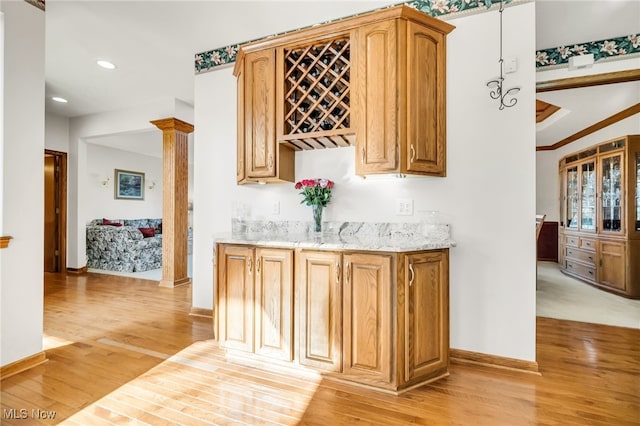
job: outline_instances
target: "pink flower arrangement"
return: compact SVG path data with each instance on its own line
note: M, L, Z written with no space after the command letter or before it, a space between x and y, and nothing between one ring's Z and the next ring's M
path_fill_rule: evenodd
M302 190L300 193L303 197L301 203L305 203L309 206L318 205L324 207L327 205L331 197L331 190L334 186L334 182L327 179L303 179L295 184L295 189Z

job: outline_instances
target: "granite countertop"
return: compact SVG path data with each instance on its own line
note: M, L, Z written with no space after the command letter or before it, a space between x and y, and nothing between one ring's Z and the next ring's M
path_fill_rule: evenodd
M270 247L323 249L330 250L356 250L390 252L401 252L431 250L454 247L455 243L450 238L448 225L436 225L426 230L422 229L418 233L416 227L398 226L394 224L369 224L352 222L336 224L328 224L323 233L318 235L308 232L305 227L268 223L264 222L256 225L252 223L243 227L234 226L234 232L214 235L214 243L241 244L247 244Z

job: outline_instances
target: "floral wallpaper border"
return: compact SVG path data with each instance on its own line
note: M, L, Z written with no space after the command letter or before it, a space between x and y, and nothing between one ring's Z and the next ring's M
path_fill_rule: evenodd
M479 11L476 9L483 8L489 9L493 5L497 5L500 0L486 0L482 1L478 0L411 0L411 1L396 3L377 10L383 9L396 6L400 4L405 4L434 17L438 17L455 13L460 14L464 12ZM215 49L208 51L195 54L195 74L209 71L217 67L223 66L235 62L239 47L244 42ZM504 4L520 2L525 0L504 0ZM360 15L356 14L350 16L337 19L332 21L322 22L322 24ZM371 12L367 11L360 14ZM260 39L267 38L262 36ZM297 29L288 32L299 30ZM256 40L246 41L251 42Z
M613 58L625 55L640 54L640 34L632 34L630 35L596 41L582 43L571 46L562 46L536 51L536 67L538 71L541 68L547 69L568 64L570 57L575 56L593 54L595 62L605 59Z
M43 11L45 11L45 0L24 0L28 3L42 10Z

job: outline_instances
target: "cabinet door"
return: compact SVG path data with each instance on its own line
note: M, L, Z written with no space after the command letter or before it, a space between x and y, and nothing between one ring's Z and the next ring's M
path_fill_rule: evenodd
M237 183L244 183L246 175L245 156L246 137L245 130L245 126L244 93L244 87L245 83L244 78L244 72L241 68L237 76L237 157L237 175L236 177Z
M600 159L600 172L599 183L601 195L600 206L600 231L621 234L624 230L623 214L624 210L624 195L622 191L623 171L622 154L618 153L610 156L604 157Z
M271 49L247 54L244 59L244 119L246 150L246 170L247 178L264 178L276 176L276 166L275 111L275 50Z
M413 22L407 22L407 66L406 70L407 90L407 142L406 157L407 171L444 176L446 169L446 132L445 75L446 71L445 66L446 60L445 37L441 34Z
M372 173L384 173L396 171L398 164L397 128L398 122L396 97L398 89L397 78L397 38L396 23L393 19L359 27L355 33L355 47L352 53L352 57L355 73L352 77L354 96L353 104L356 133L356 174L361 175Z
M424 253L406 255L404 263L407 280L405 284L405 358L404 362L406 382L433 374L440 370L446 369L448 365L449 340L448 251L433 251Z
M344 287L343 306L344 350L343 373L355 377L359 380L388 383L391 381L392 367L391 353L392 337L392 298L391 257L384 255L360 254L344 255Z
M598 279L599 283L624 291L626 290L626 281L625 277L626 271L626 243L622 241L599 240L599 258Z
M581 231L585 231L594 232L596 228L596 185L595 160L581 164L580 169L580 223L579 227Z
M341 367L342 339L342 298L340 268L341 254L329 252L309 252L303 251L298 258L296 286L297 292L297 312L299 336L299 360L300 364L328 371L340 371Z
M565 226L570 229L578 229L579 199L579 191L578 168L577 166L571 166L566 169L566 179L565 208L566 217L565 218Z
M220 255L218 257L218 276L219 280L218 297L218 312L219 340L222 346L229 348L253 352L253 345L254 339L253 332L254 318L253 249L240 246L222 246Z
M255 353L289 361L292 359L292 335L293 331L292 318L293 294L293 251L284 249L277 249L257 248L256 252L255 271L256 275L255 284Z

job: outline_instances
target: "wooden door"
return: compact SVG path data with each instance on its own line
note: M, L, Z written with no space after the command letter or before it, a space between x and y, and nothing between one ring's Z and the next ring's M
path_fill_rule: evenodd
M446 175L446 117L445 88L446 61L445 36L416 23L407 22L407 65L406 69L407 95L406 103L407 107L407 146L405 152L406 157L407 171L442 176Z
M45 153L44 162L44 272L58 272L58 248L57 197L57 170L56 157Z
M626 241L601 240L598 241L598 250L599 264L597 269L598 273L598 283L606 285L619 290L626 291L626 281L625 277L626 271Z
M244 59L244 104L246 155L246 178L261 178L276 177L276 167L275 110L275 49L271 49L247 54Z
M449 338L448 271L448 251L444 250L405 255L404 261L406 282L405 287L405 346L404 351L405 381L420 380L448 367Z
M67 221L66 217L67 183L67 153L46 149L44 153L44 265L44 272L66 272L66 239Z
M344 254L344 275L343 316L344 348L343 373L357 377L360 381L376 383L390 383L393 369L391 355L392 337L392 298L391 257L387 255L371 254Z
M221 345L228 348L253 352L254 336L254 284L253 263L254 253L253 249L242 246L231 246L223 245L219 247L220 253L218 257L218 298L217 302L218 328L218 334Z
M397 33L395 20L389 20L359 27L355 32L355 40L352 55L354 70L352 77L352 88L354 92L353 115L356 133L356 174L385 173L396 171L398 166L398 114L396 97L399 89L397 81Z
M340 371L342 358L342 293L340 284L341 280L341 257L340 253L301 251L298 257L296 286L297 298L297 310L299 337L299 362L303 365L329 371Z
M293 348L292 349L293 321L292 309L293 305L293 251L286 249L256 248L255 275L255 353L289 361L292 360Z

